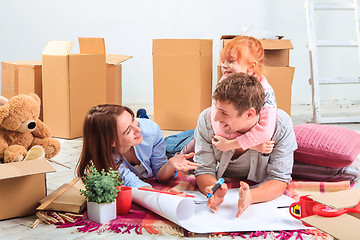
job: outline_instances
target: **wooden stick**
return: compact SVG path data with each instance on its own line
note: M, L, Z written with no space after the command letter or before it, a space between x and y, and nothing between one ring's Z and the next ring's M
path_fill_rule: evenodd
M66 168L71 169L71 167L67 166L56 161L51 159L46 159L50 162L52 162L57 164Z

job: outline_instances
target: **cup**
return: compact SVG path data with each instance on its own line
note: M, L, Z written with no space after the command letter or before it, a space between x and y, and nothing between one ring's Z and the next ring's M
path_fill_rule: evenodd
M117 215L125 215L129 213L131 207L132 201L132 188L127 186L119 186L118 189L120 188L120 190L116 199L116 203Z
M319 204L306 196L301 196L299 201L295 202L290 205L289 210L290 213L294 218L299 219L310 216L314 215L313 207ZM303 225L307 226L311 226L307 224L303 222Z

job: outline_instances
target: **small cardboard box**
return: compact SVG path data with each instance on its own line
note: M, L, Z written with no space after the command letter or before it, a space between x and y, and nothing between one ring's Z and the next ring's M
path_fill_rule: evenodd
M282 39L282 37L279 37L279 39L259 39L259 40L262 44L264 51L264 66L279 67L285 67L289 66L289 49L293 49L293 45L289 39ZM238 35L223 35L221 38L221 49L230 41L235 37Z
M35 213L41 199L46 196L47 191L46 182L46 173L55 172L55 169L44 159L40 159L38 160L32 160L12 163L0 164L0 192L1 196L0 201L0 220L5 219L30 215Z
M53 136L63 138L74 138L81 137L83 132L83 123L88 110L92 107L97 105L106 103L121 104L121 67L120 63L132 57L131 56L113 55L105 55L105 44L103 38L79 38L80 53L74 54L69 54L74 41L49 41L44 50L42 56L42 60L43 66L42 70L43 76L42 82L43 88L44 123L52 129Z
M85 188L81 180L72 185L69 183L65 183L60 187L44 198L40 200L41 205L50 199L55 198L42 210L49 210L66 212L79 213L83 211L86 207L86 199L84 195L80 195L80 189L85 190Z
M264 56L265 76L272 87L275 93L277 103L277 107L283 110L291 116L291 103L292 85L295 68L293 67L289 67L289 50L294 48L291 41L287 39L283 39L259 39L264 49ZM221 48L222 48L237 35L225 35L221 37ZM222 75L221 71L221 67L219 67L220 73L218 71L219 81Z
M342 240L358 240L360 235L360 214L356 213L346 213L336 217L324 217L316 215L311 216L300 219L308 224L317 228L333 236L334 238ZM335 209L354 208L360 201L360 189L358 188L353 189L335 192L320 194L322 195L314 195L308 196L313 200Z
M1 95L9 99L14 96L19 94L23 94L36 93L42 100L42 66L41 61L2 61L1 64ZM43 119L42 115L43 115L42 107L41 106L40 117L41 121Z
M153 78L154 100L154 119L159 125L161 129L176 130L188 130L196 127L198 116L203 110L211 105L212 61L212 40L202 39L153 39Z

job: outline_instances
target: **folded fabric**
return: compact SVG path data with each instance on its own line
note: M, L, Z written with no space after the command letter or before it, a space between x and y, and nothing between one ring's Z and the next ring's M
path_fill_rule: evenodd
M321 166L337 168L340 168L348 166L353 163L360 153L360 134L352 130L336 126L312 124L303 124L294 126L294 130L296 137L298 148L294 153L294 160L305 163Z
M294 161L292 176L294 180L323 181L326 182L331 182L348 181L352 183L359 178L360 172L360 168L356 162L348 166L339 168L333 167L320 166L301 162L297 161Z

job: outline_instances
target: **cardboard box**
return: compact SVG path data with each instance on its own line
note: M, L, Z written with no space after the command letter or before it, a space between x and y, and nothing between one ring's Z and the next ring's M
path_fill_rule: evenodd
M49 200L49 199L56 198L49 203L44 210L60 211L65 212L79 213L86 209L86 199L84 195L80 195L80 189L85 190L85 188L82 181L78 181L73 185L69 186L70 183L63 184L63 185L44 198L40 200L41 204Z
M0 220L5 219L30 215L35 213L40 201L47 194L46 179L46 173L55 172L55 170L44 158L39 160L33 160L3 164L0 164L0 191L1 195L0 202Z
M356 213L346 213L336 217L323 217L316 215L311 216L300 219L308 224L317 228L324 232L325 232L337 239L344 240L355 240L359 239L360 233L360 214ZM313 200L335 209L354 208L360 201L360 189L358 188L353 189L329 193L325 193L320 195L314 195L308 196Z
M270 84L274 90L277 102L277 107L283 110L291 116L291 103L292 85L295 68L293 67L289 67L289 50L294 48L291 41L287 39L283 39L259 39L264 49L264 60L265 72L264 74ZM229 42L237 35L225 35L221 37L221 49ZM220 66L220 74L218 71L219 81L222 75Z
M277 107L285 111L286 112L290 115L291 115L291 103L292 89L292 85L295 68L293 67L265 67L265 76L272 87L275 93L277 103Z
M106 54L106 64L107 68L106 73L106 103L113 104L117 104L121 105L122 103L122 86L121 71L122 67L121 63L133 57L132 56L118 55Z
M289 66L289 49L293 49L293 45L289 39L282 39L282 37L278 38L280 39L259 39L259 40L262 44L264 51L264 66L281 67L285 67ZM221 49L230 41L235 37L238 35L225 35L221 37Z
M212 91L211 87L212 79L212 40L202 39L153 39L153 78L154 100L154 119L159 125L161 129L176 130L187 130L196 128L198 116L203 110L211 105L211 97Z
M7 61L1 62L1 95L9 99L14 96L19 94L23 94L36 93L42 100L42 66L41 61ZM40 117L39 117L42 121L43 110L41 105Z
M83 135L83 123L87 113L90 108L99 104L110 103L121 104L121 68L120 63L132 57L130 56L112 55L106 56L105 51L105 44L103 38L79 38L80 53L74 54L69 54L74 41L49 41L44 50L42 56L43 70L42 68L43 77L42 81L43 91L44 122L52 131L54 137L74 139ZM106 66L106 58L110 62Z

